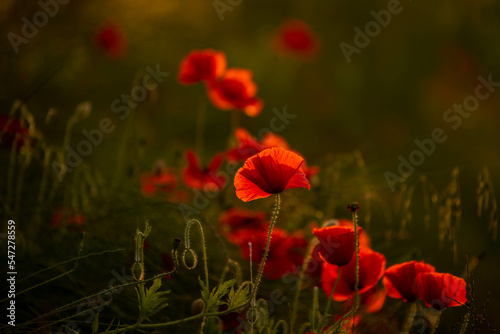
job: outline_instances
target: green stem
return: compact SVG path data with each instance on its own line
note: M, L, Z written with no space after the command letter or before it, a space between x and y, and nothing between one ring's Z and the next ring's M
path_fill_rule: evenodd
M268 255L273 228L277 218L279 212L280 204L280 197L279 193L277 194L276 195L276 199L275 208L270 225L267 241L265 251L260 264L259 270L252 294L252 299L255 298L258 288L259 285L261 281L266 260Z
M337 285L338 284L341 273L341 268L339 265L337 277L331 292L328 299L326 307L324 312L324 316L325 320L327 319L332 299L333 299L333 295Z
M294 332L295 325L298 308L299 298L301 291L303 287L303 283L306 276L306 272L309 266L310 261L311 261L314 249L318 242L316 239L311 242L309 248L307 252L307 256L305 259L299 275L299 280L295 294L292 309L291 319L290 326L290 334L293 334Z
M276 194L276 199L275 208L270 225L267 240L265 251L260 264L258 275L253 287L252 293L250 297L252 315L253 317L254 312L256 296L260 282L261 282L264 268L267 258L269 250L270 244L273 228L277 218L279 212L280 204L280 198L279 194L280 193ZM253 321L256 319L252 319L252 325L250 328L251 334L253 333Z
M409 333L411 329L417 310L417 306L416 302L411 302L410 304L409 302L409 307L408 314L406 319L405 324L403 328L402 333Z
M440 319L442 311L438 311L436 320L434 325L430 334L434 334L436 331L439 325L440 321Z
M316 315L318 311L319 306L318 299L318 287L314 287L313 292L313 306L311 320L311 329L314 331L316 331L317 326L316 325Z
M188 220L185 232L185 245L186 251L189 250L193 252L190 247L190 228L193 223L196 223L199 228L202 240L202 244L203 260L204 265L205 285L207 290L209 293L209 279L208 268L207 257L205 237L201 223L199 220L194 218L195 219ZM209 301L205 301L206 304ZM185 264L185 259L184 262Z

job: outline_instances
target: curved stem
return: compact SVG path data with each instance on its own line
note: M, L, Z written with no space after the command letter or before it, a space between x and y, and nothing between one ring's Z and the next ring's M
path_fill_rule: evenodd
M209 289L209 280L208 267L207 258L206 245L204 233L203 229L199 220L194 218L195 219L190 219L187 224L185 232L185 246L186 250L190 249L190 228L193 223L197 223L197 225L199 228L202 240L203 263L204 265L205 284L207 291L211 291Z
M313 240L310 244L309 248L307 252L307 256L305 259L299 275L299 280L295 294L293 303L292 310L290 325L290 333L293 334L295 325L298 307L299 297L303 286L303 282L305 278L307 269L308 269L310 261L311 261L314 249L318 242L317 240Z

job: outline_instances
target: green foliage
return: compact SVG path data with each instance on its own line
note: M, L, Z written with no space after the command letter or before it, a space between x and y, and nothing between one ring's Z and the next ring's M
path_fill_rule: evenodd
M228 305L228 309L233 309L242 305L243 305L248 302L248 300L250 293L250 289L251 283L247 281L241 284L237 290L236 291L232 285L229 293L227 305Z
M145 287L143 284L139 285L136 289L138 296L139 301L140 319L151 321L149 317L156 313L160 311L168 305L164 297L170 293L170 291L158 291L162 284L160 279L156 279L153 283L149 289L145 289Z
M227 295L233 287L236 281L237 280L233 279L221 282L220 284L209 293L208 289L203 281L204 280L199 279L200 285L202 289L201 294L206 306L205 308L206 312L216 311L218 307L225 304L229 304L227 302L223 301L223 297Z

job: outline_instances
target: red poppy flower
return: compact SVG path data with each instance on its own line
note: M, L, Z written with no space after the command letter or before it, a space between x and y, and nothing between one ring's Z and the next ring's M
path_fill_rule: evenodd
M113 59L117 59L121 58L126 54L128 46L128 41L122 28L117 22L107 22L102 24L94 38L94 43L96 47L103 51L109 58Z
M427 273L421 273L416 276L416 284L419 297L429 307L431 307L437 310L442 310L449 307L459 306L467 302L466 291L466 283L463 279L447 273L425 272Z
M338 226L330 226L317 229L318 228L313 229L313 233L318 239L320 243L319 253L323 259L332 265L341 266L347 265L353 257L355 250L355 233L354 228Z
M360 248L359 259L359 272L358 291L361 294L367 291L377 284L384 272L386 260L384 255L367 248ZM346 301L349 297L353 299L355 292L355 276L356 258L355 255L347 265L341 267L341 272L338 284L333 295L333 299L337 301ZM327 296L329 296L337 278L338 270L338 266L331 265L324 261L322 273L322 286Z
M67 229L73 230L77 228L82 226L85 222L85 216L81 213L76 212L72 209L67 207L63 207L59 206L55 210L50 220L50 224L52 227L59 228L63 226L69 227Z
M193 151L189 150L186 154L188 165L183 171L183 180L186 185L192 188L201 190L214 191L222 189L225 185L227 180L224 176L218 175L217 172L222 162L223 158L221 154L216 154L207 167L203 169L200 166L197 158Z
M263 272L268 279L278 279L287 274L296 272L296 269L302 264L307 246L307 242L302 234L298 233L290 235L285 231L279 228L274 228L272 232L271 239L270 248ZM233 234L233 241L239 246L243 256L246 260L250 260L250 252L248 242L252 242L252 261L256 263L260 262L262 258L266 244L268 231L266 230L256 230L252 228L240 229Z
M412 302L416 301L418 297L415 279L418 274L425 272L435 272L435 268L431 265L424 263L423 261L419 262L413 260L408 262L394 265L388 268L383 279L383 283L387 291L388 296L393 298L400 299L404 301Z
M316 54L319 48L319 43L315 34L312 30L309 25L302 21L297 19L291 19L286 22L279 28L274 40L274 46L278 54L295 56L301 59L305 60L310 58Z
M266 198L272 194L276 194L291 188L303 188L310 189L309 182L300 168L304 160L297 154L282 148L274 147L265 150L246 160L244 166L238 170L234 180L237 197L246 202L261 198Z
M16 143L16 149L18 150L23 147L29 136L28 129L24 125L20 119L14 118L10 118L9 114L2 114L0 117L0 144L5 147L10 149L15 141Z
M263 137L261 143L254 137L245 129L240 127L235 130L235 136L238 143L238 147L228 150L227 155L228 160L231 162L243 161L267 148L276 147L289 148L288 144L284 138L271 132L267 132Z
M224 53L210 49L204 50L192 50L181 62L178 75L178 81L182 84L187 85L196 83L202 81L212 82L221 77L226 70L226 59Z
M162 194L167 194L171 192L176 188L177 184L177 179L176 175L170 172L166 167L163 161L159 161L156 165L153 172L149 172L143 173L140 177L141 189L142 193L146 196L152 196Z
M220 80L208 82L207 86L207 93L210 100L215 107L224 110L241 110L251 117L257 116L261 112L263 105L262 100L256 98L257 86L253 81L251 71L243 69L233 68L228 70Z

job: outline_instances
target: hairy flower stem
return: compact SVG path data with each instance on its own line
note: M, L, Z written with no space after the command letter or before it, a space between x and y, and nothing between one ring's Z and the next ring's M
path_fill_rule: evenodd
M355 292L353 308L353 319L352 332L354 333L355 322L355 318L359 302L359 246L359 240L358 221L358 217L357 210L353 210L352 212L355 236L355 254L356 258L355 277Z
M436 320L434 325L430 334L434 334L436 331L439 325L440 321L440 319L442 311L438 311Z
M262 279L263 272L266 260L268 255L273 228L277 219L278 213L279 213L280 203L280 195L276 193L276 200L274 212L272 218L270 225L265 251L261 261L258 273L254 285L254 286L251 297L253 301L255 299L258 288L259 285Z
M341 268L339 265L337 277L331 292L328 299L326 307L324 313L324 317L326 321L327 319L329 310L331 305L331 300L332 302L334 292L339 281L339 280L341 273Z
M408 314L406 319L405 324L403 328L402 333L409 333L411 329L417 310L417 306L416 302L411 302L410 304L409 302L409 307Z
M311 261L314 249L318 242L317 240L313 240L310 244L307 254L302 266L301 271L299 275L299 280L295 294L293 303L292 310L290 325L290 334L294 334L294 328L296 320L297 313L300 293L303 287L303 282L306 277L306 272L309 266L310 261Z
M185 251L183 259L184 263L186 263L184 258L186 253L189 249L193 254L193 251L190 246L191 245L190 238L190 229L192 224L196 223L199 228L200 233L202 241L203 262L205 281L205 287L209 293L209 280L208 267L207 258L206 243L203 229L201 223L198 219L192 219L187 222L185 232ZM187 269L192 269L191 267ZM209 301L204 301L207 302Z

